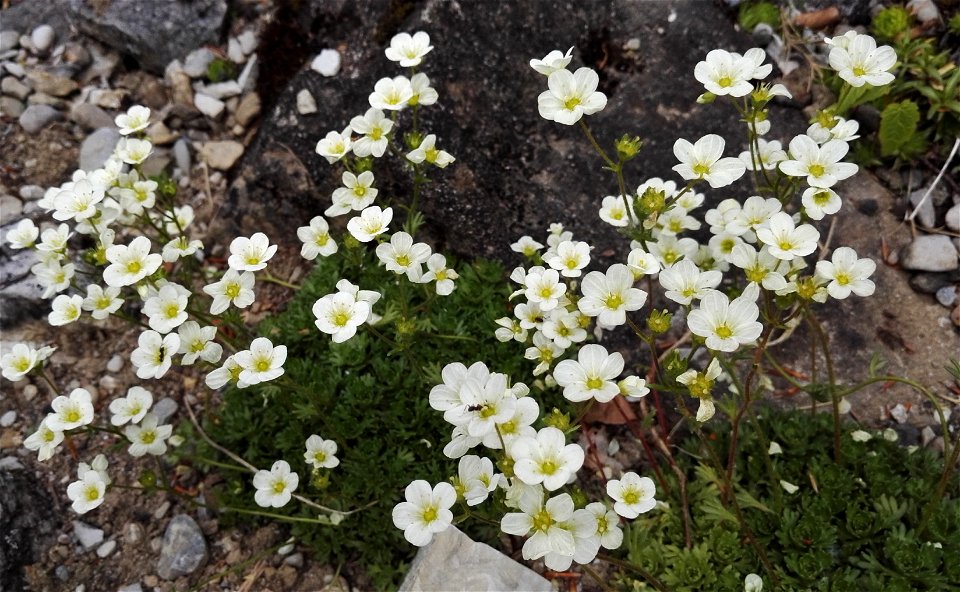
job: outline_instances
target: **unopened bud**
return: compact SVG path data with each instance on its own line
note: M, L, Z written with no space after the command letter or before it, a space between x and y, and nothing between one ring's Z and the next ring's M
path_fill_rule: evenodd
M666 333L670 328L672 320L672 316L667 309L662 310L656 310L652 311L647 320L647 326L654 335L660 335Z
M711 104L716 100L717 96L713 93L708 91L702 94L697 98L696 102L699 104Z
M637 136L631 136L624 134L616 143L616 149L619 156L622 161L627 161L635 157L642 146L642 140Z

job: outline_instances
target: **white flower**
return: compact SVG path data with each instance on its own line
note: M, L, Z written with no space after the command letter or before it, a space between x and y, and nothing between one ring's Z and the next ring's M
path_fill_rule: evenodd
M570 47L565 54L558 50L551 50L542 60L535 59L531 59L529 63L534 70L543 75L548 76L554 72L566 68L572 59L572 52L574 48Z
M332 440L325 440L317 435L310 435L305 443L306 449L304 456L307 463L317 469L326 468L333 468L339 465L340 461L335 455L338 449L337 444Z
M54 294L65 290L70 287L70 283L75 273L75 268L74 264L70 263L63 265L57 260L49 260L51 261L38 263L31 267L31 272L35 275L37 280L45 289L42 298L48 298Z
M676 157L681 163L671 168L687 180L700 179L706 180L712 188L717 188L729 185L738 179L744 174L746 167L738 158L729 157L721 158L725 143L724 139L720 136L715 134L709 134L699 139L694 145L684 139L679 139L675 142L673 150Z
M265 268L268 262L277 251L277 245L271 245L267 236L260 231L249 237L237 237L230 243L230 250L231 254L228 260L229 268L239 271L257 271Z
M475 506L486 500L490 493L496 489L500 481L501 475L495 475L492 460L473 455L468 455L461 458L458 464L458 476L454 485L458 495L464 499L468 506Z
M527 437L519 437L510 445L509 454L514 460L514 472L518 478L530 485L542 484L545 489L552 491L561 487L569 481L583 465L585 455L583 449L577 444L566 444L564 433L553 426L540 429L535 438Z
M371 312L371 306L368 302L358 301L353 295L343 292L329 294L316 301L312 308L312 313L318 318L315 322L318 329L324 333L330 334L334 343L341 343L354 336L358 327L366 321Z
M761 228L757 230L757 237L760 241L768 246L770 254L779 259L788 261L811 254L817 248L817 244L820 234L813 226L806 224L796 227L792 217L788 213L778 212L771 217L767 228Z
M426 264L428 271L423 274L419 280L423 283L427 283L432 281L436 281L436 294L444 296L451 294L456 287L454 281L460 277L455 270L446 267L446 260L443 254L438 253L434 253L427 259Z
M727 259L732 264L744 270L747 280L753 283L760 284L766 290L775 291L784 289L787 283L783 274L776 271L783 261L772 256L767 247L763 247L759 252L751 245L742 243L733 247Z
M104 199L104 188L97 184L91 183L87 178L71 184L71 188L60 191L54 199L55 210L52 215L55 219L62 221L73 219L79 222L94 216L97 212L96 205Z
M466 380L461 384L459 392L461 404L445 411L443 419L457 426L465 426L469 437L481 438L496 431L496 424L507 422L514 414L518 398L507 388L506 374L492 373L481 379Z
M210 312L214 315L218 315L226 310L231 304L239 308L245 308L254 302L255 296L253 290L255 279L253 272L247 271L240 273L233 269L229 269L224 274L220 281L204 287L202 291L214 298Z
M191 320L184 323L179 327L178 332L181 342L177 354L183 354L181 365L192 365L198 358L212 364L218 363L221 358L223 350L222 346L213 340L218 328L214 326L201 327L196 321Z
M601 219L611 225L617 227L625 227L629 225L631 215L633 214L632 204L621 196L616 196L610 195L603 198L599 214Z
M59 295L53 300L52 307L52 311L48 317L48 321L51 326L62 326L74 322L80 318L83 301L83 297L79 295L68 296L66 295Z
M559 386L564 388L564 397L571 401L580 402L593 398L602 403L612 400L621 391L615 381L623 370L624 364L623 357L618 351L608 355L607 351L602 345L590 344L580 348L577 360L564 360L559 363L553 373L554 378Z
M144 314L148 316L149 326L154 330L162 334L168 333L182 324L188 317L186 310L189 298L189 292L175 284L166 284L161 287L156 295L147 298L142 310Z
M619 393L628 399L628 401L634 402L647 395L651 391L646 385L646 380L635 376L628 376L617 383Z
M351 137L351 129L349 126L342 132L332 131L328 132L326 136L317 143L316 150L317 154L322 156L331 164L340 160L350 152L352 146Z
M489 370L483 362L476 362L468 368L462 363L458 362L446 364L441 371L442 384L432 387L429 397L429 404L434 410L446 412L455 408L465 406L460 394L464 384L469 381L485 384L489 378L490 374Z
M382 316L376 314L372 311L372 307L379 301L382 296L379 292L371 290L362 290L357 286L345 279L341 279L336 283L336 287L339 292L348 294L358 302L364 302L370 306L371 311L368 316L366 322L372 325L378 323Z
M522 396L517 399L513 414L508 420L497 423L497 430L488 433L482 439L482 444L486 447L492 449L501 449L504 443L509 448L514 440L521 437L536 437L537 432L531 425L540 417L540 407L532 397Z
M41 242L36 245L39 251L48 252L62 252L66 250L68 240L74 234L69 232L69 226L66 224L61 224L55 228L48 228L40 233Z
M633 287L634 275L626 265L614 264L604 273L595 271L589 273L584 277L581 288L583 296L578 302L578 308L582 313L591 317L597 317L598 324L605 328L615 327L626 323L626 312L639 310L646 301L647 292Z
M398 111L407 107L410 100L413 96L413 90L409 80L404 76L398 76L391 79L387 77L380 79L375 85L374 92L369 95L369 103L374 108L392 111Z
M759 138L758 140L759 148L755 154L749 150L740 153L739 158L749 170L755 171L760 170L774 170L779 162L786 159L787 155L779 141L769 141Z
M382 157L389 143L388 135L393 127L393 122L385 117L383 111L372 107L362 116L357 116L350 120L350 128L362 137L353 141L352 146L353 151L357 156L363 157L372 155L377 158Z
M532 346L525 350L524 357L529 360L535 360L539 361L533 372L533 376L537 376L547 371L555 358L563 353L563 349L558 346L541 332L537 331L532 340Z
M548 253L544 255L544 261L552 268L558 271L565 277L580 277L582 269L588 265L590 261L590 247L588 243L581 241L562 241Z
M746 576L744 582L744 592L762 592L763 586L763 582L761 578L757 574L751 573Z
M419 164L425 161L442 169L456 160L452 155L443 150L439 150L435 147L436 137L433 133L424 137L419 147L406 154L407 159L414 163Z
M658 274L661 270L661 264L655 256L638 247L632 249L628 255L627 265L634 277L635 282L645 275L653 275Z
M125 163L134 165L143 163L149 156L152 152L153 146L151 142L147 140L140 140L126 137L120 139L115 148L115 154Z
M32 434L24 440L24 447L30 450L38 451L38 460L42 462L49 459L64 439L64 435L62 431L52 430L49 426L46 417L41 423L36 432Z
M625 518L632 519L653 509L656 505L655 495L657 490L654 483L649 477L640 477L634 472L627 472L618 480L608 480L606 487L606 493L615 500L614 509L616 513Z
M39 230L30 218L24 218L18 222L14 228L7 233L6 238L11 248L16 249L22 249L32 247L39 235Z
M550 312L548 318L544 319L541 329L544 335L560 347L566 349L574 342L578 343L584 341L587 336L586 330L580 326L581 315L574 311L569 311L559 306Z
M430 80L424 73L416 73L411 77L410 82L413 95L408 102L409 107L419 105L427 106L435 104L438 99L438 94L436 90L430 86Z
M111 413L111 424L115 426L120 426L129 423L136 424L140 422L146 415L153 403L153 397L151 392L139 386L134 386L129 388L125 396L114 400L110 404L109 409Z
M181 235L168 242L162 249L161 254L164 261L172 263L183 257L195 254L198 249L202 249L204 244L199 240L190 240L187 236Z
M104 499L105 490L107 484L101 475L98 471L91 470L85 472L83 476L77 481L71 483L67 488L67 494L72 503L71 508L78 514L83 514L100 506Z
M0 368L2 368L2 376L8 380L13 381L17 381L23 378L43 360L53 352L53 348L43 348L37 350L23 343L18 343L13 346L11 351L0 358Z
M583 534L589 533L589 536L596 536L601 547L610 550L619 549L623 539L623 532L619 526L619 516L601 502L594 502L587 505L584 509L575 511L574 521L583 520L588 528Z
M708 53L705 60L698 63L694 71L694 77L705 86L706 90L718 96L728 95L734 97L743 97L753 92L753 86L750 81L756 66L752 60L724 50L714 49Z
M806 134L819 144L823 144L832 139L840 140L845 142L849 142L860 137L857 133L859 129L859 122L853 118L849 120L822 111L817 115L817 119L807 128Z
M700 272L699 268L692 261L684 259L667 268L660 272L659 279L660 284L666 291L664 295L667 298L683 305L689 305L695 299L699 299L718 285L722 279L722 273L714 270Z
M103 279L108 286L121 287L134 284L155 272L163 262L160 254L150 253L152 244L146 236L138 236L132 240L128 246L122 245L113 245L107 248L105 255L110 264L103 272Z
M711 291L701 298L699 307L691 311L688 316L688 325L692 333L705 338L707 347L712 350L728 352L736 351L740 345L753 343L762 333L762 324L757 321L759 309L754 301L755 295L746 293L731 302L723 292Z
M205 384L211 389L216 390L221 388L231 382L236 382L239 388L245 388L249 386L238 379L243 369L235 360L235 355L230 355L224 362L221 367L209 373L205 379Z
M338 216L353 211L360 211L372 204L378 193L378 189L372 187L375 178L371 171L364 171L358 176L346 170L342 176L343 187L335 189L332 196L333 205L326 209L324 214L328 216Z
M357 216L349 220L347 226L348 230L354 238L361 242L369 242L379 235L387 231L390 223L393 217L393 212L392 208L381 209L379 206L371 206L366 208Z
M507 534L518 536L524 536L533 531L533 535L523 544L522 557L527 560L535 560L546 556L551 553L572 557L575 549L575 542L573 533L561 525L573 519L575 505L569 494L564 493L549 499L544 504L541 491L538 495L522 495L519 499L519 507L522 513L508 513L501 519L501 530Z
M115 121L121 135L128 135L146 128L149 124L151 112L149 108L139 105L135 105L129 108L127 112L116 116Z
M386 266L387 270L400 274L406 274L411 281L419 281L422 274L422 264L426 262L431 253L430 247L424 243L414 243L410 234L401 231L393 234L389 242L382 243L376 247L376 254L382 264Z
M789 152L792 159L782 161L777 165L785 175L802 177L806 176L808 184L813 187L826 188L831 187L838 182L854 175L858 169L857 165L852 163L839 162L847 153L850 145L840 140L831 140L820 146L811 138L805 135L798 135L791 140L789 147Z
M256 489L254 499L258 506L268 508L268 507L279 508L287 504L290 500L299 483L299 476L291 470L290 464L283 460L278 460L272 466L270 470L258 470L253 479L253 484Z
M172 435L173 425L158 425L159 421L156 415L147 412L139 425L129 424L124 430L124 434L131 443L128 452L131 456L138 457L148 454L157 456L162 455L167 451L166 440Z
M439 483L432 489L427 481L417 480L410 483L405 490L405 501L396 505L392 512L394 526L404 531L404 538L413 545L423 546L429 543L435 534L445 531L450 525L454 517L450 509L456 501L458 495L451 484L443 482Z
M155 378L159 379L165 374L172 364L172 357L179 350L180 339L178 334L172 333L162 336L157 332L150 329L141 333L138 339L138 346L131 354L131 362L137 369L137 376L142 379Z
M65 432L91 423L94 418L94 409L90 392L82 388L77 388L72 391L69 396L57 396L51 404L53 412L47 415L45 422L48 429L59 432Z
M548 75L548 89L538 96L538 106L540 117L566 125L573 125L585 115L597 113L605 107L608 98L602 93L596 91L599 80L597 73L589 68L579 68L574 74L562 68Z
M536 241L528 235L524 235L516 242L510 245L512 251L522 254L527 257L533 257L538 251L544 247L544 245Z
M319 255L326 257L337 252L338 247L335 241L329 236L329 226L325 219L321 216L315 216L310 222L308 226L299 227L297 231L297 236L303 243L301 250L301 256L307 260L313 260Z
M875 290L875 283L868 279L876 269L876 265L874 261L868 258L860 259L855 251L848 247L839 247L834 251L831 261L819 261L816 265L816 275L830 282L827 286L827 291L833 298L844 299L852 293L864 297L872 295Z
M245 350L235 354L235 362L243 368L239 376L240 380L248 385L253 385L275 379L284 373L283 365L287 356L287 348L284 344L275 346L268 338L260 337L253 340L249 350Z
M791 494L796 493L799 489L799 487L795 485L784 480L780 480L779 482L781 486L787 493Z
M390 40L390 45L385 51L386 56L389 60L397 62L403 67L411 67L419 65L426 54L430 52L433 48L430 44L429 35L425 32L419 31L411 35L404 32L396 35Z
M713 358L705 371L701 373L691 368L676 377L677 382L687 386L691 394L700 399L700 404L696 418L698 422L706 422L715 414L715 406L711 394L714 382L721 373L721 367L717 358Z
M534 267L524 277L524 296L532 303L537 303L542 311L548 311L557 307L560 299L566 292L566 285L560 281L560 273L553 269L545 269L541 267Z
M842 202L838 194L830 188L808 187L802 195L802 203L805 212L811 219L818 220L822 219L825 215L837 213L842 206Z
M175 235L182 234L192 223L195 217L193 208L189 205L175 206L172 212L164 212L163 216L159 219L164 221L164 228L167 233L171 235Z
M847 42L846 47L835 45L831 50L829 56L830 66L837 71L839 76L853 87L861 87L865 84L873 86L883 86L893 81L895 77L889 70L893 68L897 61L897 55L893 48L885 45L878 48L873 37L866 35L857 35Z

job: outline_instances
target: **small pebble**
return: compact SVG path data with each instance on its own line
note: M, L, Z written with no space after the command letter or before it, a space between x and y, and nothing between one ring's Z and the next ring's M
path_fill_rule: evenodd
M4 413L0 418L0 427L9 427L13 425L16 420L17 416L16 411L11 410Z
M119 372L123 367L124 363L124 358L118 354L116 354L111 357L106 366L106 369L108 372L115 373Z
M129 584L118 589L117 592L143 592L143 588L139 582L134 582L136 583Z
M926 447L930 442L936 438L936 434L930 426L925 426L921 432L921 442L922 446Z
M314 59L311 64L311 69L326 77L330 77L334 76L339 72L341 64L341 57L338 51L334 49L324 49Z
M298 112L302 115L312 114L317 112L317 104L312 94L307 89L303 89L298 92L296 99L297 107Z
M185 73L192 78L201 78L206 75L208 66L217 57L210 49L204 48L200 48L190 53L185 59L182 68Z
M163 424L177 411L178 407L177 402L171 398L167 397L157 402L153 407L151 411L157 417L158 423Z
M28 402L32 400L37 396L38 392L38 386L31 384L27 384L23 389L22 394L24 398Z
M97 556L101 558L105 558L111 554L115 549L117 545L116 540L112 539L99 546L96 551Z
M225 108L225 103L219 99L203 94L197 93L194 97L193 104L203 114L212 119L216 119L221 115Z
M228 41L228 50L227 52L229 60L235 63L240 64L246 62L246 55L243 51L241 44L237 38L231 37Z
M153 514L154 518L158 520L162 519L170 509L171 505L170 501L164 501L161 506L157 508Z
M90 549L102 543L104 538L104 531L83 522L77 521L73 521L74 534L84 549Z
M0 458L0 470L6 471L23 470L25 467L17 457L6 457Z
M302 553L295 553L288 556L284 559L284 564L299 568L303 566L304 562L304 558Z
M17 48L19 44L20 35L17 31L9 30L0 31L0 52L5 52Z
M921 235L903 249L901 256L901 263L905 269L924 271L949 271L959 268L958 254L949 237L944 235Z
M19 189L19 194L22 199L29 201L33 201L41 199L45 193L45 189L37 185L24 185Z
M70 572L68 568L64 565L60 565L55 568L54 573L56 577L62 581L66 582L70 576Z
M957 203L948 210L945 216L945 223L948 229L954 232L960 232L960 203Z
M145 531L142 525L134 522L129 522L123 528L123 539L125 544L134 545L139 544L144 539Z
M29 134L36 134L52 122L63 118L63 114L59 111L48 105L29 105L19 117L19 122L22 128Z
M56 38L56 32L51 26L44 24L35 28L31 34L31 43L38 54L45 54L51 48Z
M248 56L256 50L258 45L258 41L255 33L251 30L245 30L237 39L244 54Z
M958 297L957 292L957 286L949 285L938 289L935 295L938 302L942 305L949 308L953 306L957 301ZM0 425L2 425L2 419L0 419Z

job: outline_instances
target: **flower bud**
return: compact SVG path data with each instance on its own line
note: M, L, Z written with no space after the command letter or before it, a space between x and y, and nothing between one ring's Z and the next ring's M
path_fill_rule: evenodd
M699 104L711 104L716 100L717 96L713 93L708 91L700 95L695 101Z
M647 320L647 326L654 335L661 335L667 332L670 328L672 320L672 316L667 309L662 310L656 310L652 311Z
M637 136L631 136L624 134L616 143L616 149L621 161L627 161L635 157L642 146L642 140Z
M555 408L545 417L544 422L547 426L554 427L565 432L570 428L570 416L566 413L561 413L559 409Z
M664 210L666 203L666 199L665 192L650 187L645 190L643 194L636 199L635 208L645 215L657 214Z
M423 140L423 135L418 132L409 132L404 135L404 139L405 143L409 150L413 150L419 147Z

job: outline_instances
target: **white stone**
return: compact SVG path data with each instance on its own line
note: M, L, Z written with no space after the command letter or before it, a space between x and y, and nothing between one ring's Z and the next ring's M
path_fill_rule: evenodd
M314 59L311 64L311 69L326 77L330 77L334 76L339 72L341 64L341 57L338 51L334 49L324 49Z
M256 54L249 57L250 58L237 80L237 82L245 93L246 92L251 91L256 81L257 65L258 58Z
M17 416L16 411L11 410L4 413L0 418L0 427L9 427L13 425L16 420Z
M950 271L960 267L957 250L952 243L949 237L945 235L921 235L903 249L900 260L903 267L910 270L921 271Z
M106 369L108 372L115 373L119 372L123 367L124 363L124 358L118 354L116 354L111 357L106 366Z
M107 541L98 547L96 551L97 556L101 558L105 558L111 554L115 550L117 546L117 541L112 539Z
M945 216L945 221L947 228L954 232L960 232L960 203L957 203L948 210Z
M234 141L215 141L204 143L200 149L200 158L212 168L219 170L229 170L242 155L244 151L244 147L241 143Z
M31 34L31 43L36 51L37 53L44 54L52 47L56 37L56 32L51 26L44 24L35 28Z
M439 534L435 535L431 543L419 550L407 575L399 589L404 592L502 591L509 590L521 590L529 592L552 592L553 588L550 582L532 570L514 561L486 544L475 542L455 527L451 526Z
M312 94L307 89L303 89L298 92L296 99L298 112L302 115L312 114L317 112L317 104Z
M3 65L5 71L10 74L18 78L22 78L25 76L26 72L23 66L15 62L4 62Z
M225 108L225 103L218 99L198 92L194 97L194 105L203 114L212 119L216 119L221 115Z
M100 529L80 521L73 521L74 534L84 549L90 549L102 543L104 539L104 531Z
M11 30L0 31L0 52L5 52L16 49L19 44L20 35L17 31Z
M183 71L192 78L201 78L206 75L208 66L217 57L212 50L205 48L200 48L191 52L184 60L183 67Z
M251 30L245 30L237 39L244 54L248 56L252 54L258 47L258 41L255 33Z
M231 37L228 41L228 58L233 62L240 65L246 61L246 57L237 38Z
M241 94L241 88L237 81L232 80L224 82L206 85L195 83L194 88L198 93L221 100Z

